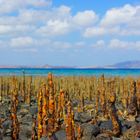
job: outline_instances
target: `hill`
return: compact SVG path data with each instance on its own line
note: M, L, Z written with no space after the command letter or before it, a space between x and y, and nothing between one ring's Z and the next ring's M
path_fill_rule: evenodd
M124 61L126 62L122 62L111 65L105 66L106 69L106 67L109 68L140 68L140 61Z

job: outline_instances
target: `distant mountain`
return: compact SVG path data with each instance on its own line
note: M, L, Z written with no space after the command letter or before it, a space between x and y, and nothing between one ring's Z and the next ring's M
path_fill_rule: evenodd
M140 61L124 61L126 62L115 63L117 64L109 65L105 66L105 68L140 68Z
M46 64L47 65L35 65L37 66L33 65L35 66L30 65L32 66L26 65L0 65L0 68L24 68L22 69L27 68L52 68L56 69L54 68L58 69L59 67L59 69L64 68L78 68L75 66L54 66Z
M53 69L58 68L76 68L76 66L53 66L49 65L45 65L41 67L44 68L55 68Z
M87 69L92 69L96 68L94 69L101 68L99 69L106 68L114 68L112 69L121 68L140 68L140 61L124 61L126 62L122 62L110 65L102 66L89 66L91 67L87 66L82 67L76 66L54 66L46 64L47 65L38 66L40 65L34 66L19 65L12 65L14 66L8 65L0 65L0 68L24 68L22 69L27 68L52 68L56 69L54 68L58 69L65 68L65 69L70 68L77 68L84 69L89 68Z

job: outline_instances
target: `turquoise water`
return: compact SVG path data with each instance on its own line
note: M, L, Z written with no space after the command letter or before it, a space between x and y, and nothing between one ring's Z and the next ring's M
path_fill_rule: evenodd
M78 75L87 76L99 76L103 74L106 76L132 76L139 77L140 75L140 69L40 69L32 68L34 69L28 68L24 68L26 69L20 68L15 68L13 69L5 68L3 69L4 68L0 69L0 75L22 75L24 70L25 74L26 75L30 75L34 76L38 75L42 76L46 75L50 72L52 72L54 75L59 76L80 76Z

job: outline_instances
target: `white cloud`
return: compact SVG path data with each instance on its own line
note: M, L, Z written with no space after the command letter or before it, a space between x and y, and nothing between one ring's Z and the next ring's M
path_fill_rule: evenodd
M7 43L2 40L0 40L0 48L3 48L8 45L5 44Z
M86 37L90 37L107 35L121 36L130 36L134 35L136 36L140 35L140 5L135 6L129 5L131 4L127 4L122 7L118 8L113 8L107 11L105 15L101 18L100 17L100 21L96 26L88 27L83 34Z
M94 11L90 10L85 10L87 11L79 12L73 17L73 21L76 25L83 26L88 26L92 25L97 21L98 17Z
M35 38L28 36L20 36L22 37L12 38L7 45L8 47L8 45L12 48L18 50L18 48L21 52L22 48L24 50L30 50L44 48L44 47L50 49L65 49L73 47L74 43L72 46L72 43L63 41L56 41L48 40L44 38L42 39L43 38L38 39L40 38ZM3 43L5 42L0 42L0 44Z
M12 25L0 25L0 35L4 35L3 36L5 35L10 36L8 35L12 36L25 34L30 33L35 30L35 27L34 26L24 25L14 25L16 26Z
M63 15L67 15L70 14L71 10L71 8L67 6L63 5L59 6L61 7L54 9L58 12L55 14L60 13Z
M66 49L71 48L71 43L63 41L64 42L60 41L54 41L56 42L52 42L52 48L55 49L53 48L58 49Z
M87 37L97 36L101 36L105 34L106 34L106 32L105 28L94 27L90 27L86 29L84 33L84 36Z
M15 48L12 50L18 53L21 52L21 53L24 52L28 52L37 53L39 51L35 48Z
M13 12L18 11L21 9L23 9L27 7L33 6L34 7L45 7L51 4L53 2L50 0L23 0L25 1L21 0L0 0L0 14Z
M52 4L52 0L24 0L25 3L26 1L26 5L29 5L37 7L45 7Z
M74 16L71 15L71 9L69 7L65 6L60 6L59 8L55 9L55 13L49 18L48 17L47 23L43 26L42 26L37 30L37 34L38 33L45 35L53 36L58 35L64 35L73 31L75 31L79 32L79 30L86 28L86 27L94 24L97 20L97 15L92 11L86 11L80 12L78 13Z
M15 51L23 52L24 51L33 52L37 52L37 47L36 45L38 44L36 40L30 37L24 36L26 37L21 37L13 38L6 40L0 40L0 47L5 49L6 48L10 49L11 51L11 49Z
M136 36L139 36L140 34L140 29L138 28L132 28L124 27L124 28L117 26L113 26L115 27L108 27L110 28L104 27L90 27L85 30L83 34L83 36L87 38L99 36L134 36L132 35Z
M47 14L48 20L62 20L60 21L71 19L71 8L68 6L62 5L60 6L55 8L51 8L51 9L47 11Z
M58 49L79 48L79 49L84 46L91 46L89 43L87 37L98 37L94 41L96 42L92 46L98 48L103 47L107 45L105 41L103 41L100 37L107 37L111 40L108 46L114 48L116 43L116 47L120 46L122 48L127 48L128 45L131 48L139 48L139 42L119 41L121 40L113 39L111 38L120 38L121 36L125 36L127 41L127 36L134 36L138 37L140 34L140 5L132 6L134 5L127 4L121 7L109 9L104 15L100 16L93 11L94 10L77 11L77 13L73 14L71 7L64 5L57 7L51 7L47 8L47 6L51 4L51 0L27 0L23 1L19 0L4 0L0 0L0 36L5 39L1 43L0 41L0 45L6 46L4 43L7 44L6 42L11 42L7 46L13 48L19 49L34 50L33 48L37 49L40 47L46 47L54 49ZM75 42L72 43L68 41L61 41L56 37L61 37L61 38L65 36L66 40L69 40L69 33L78 34L82 41L77 41L75 38ZM86 38L81 38L84 36Z
M70 31L70 26L68 22L66 21L55 20L53 21L54 20L49 20L46 25L38 29L37 32L38 33L43 34L41 35L52 36L59 35L63 35Z
M33 39L30 37L17 37L19 38L15 38L11 39L10 45L13 47L32 47L32 46L34 43Z
M71 48L75 49L79 49L85 47L86 43L84 41L80 41L74 42L73 43L68 41L53 41L48 44L50 44L52 49L64 50L67 49Z
M43 47L47 45L49 45L53 42L49 41L51 40L39 38L34 38L30 36L19 36L21 37L12 38L10 41L9 45L14 48L25 48L23 47L28 48L36 48Z
M11 26L5 25L0 25L0 34L4 34L10 32L12 30Z
M107 11L105 15L101 21L101 25L104 26L112 26L120 24L125 24L130 22L134 18L140 7L140 6L132 6L129 4L127 4L122 7L118 8L114 8L110 10Z
M109 44L109 47L113 48L117 48L130 49L140 49L140 41L122 41L118 39L112 39Z
M76 48L79 48L87 46L85 45L87 44L83 41L78 41L80 42L76 42L74 46L76 46Z
M94 44L91 46L95 48L100 48L105 47L105 41L103 40L99 40Z
M115 38L108 41L102 40L97 40L94 44L90 45L91 47L96 48L103 48L110 49L108 48L117 49L121 49L125 50L129 49L136 50L140 50L140 41L139 40L135 41L120 40Z
M71 17L71 12L70 14L71 9L70 7L62 5L62 6L56 8L52 8L48 10L27 9L21 9L19 10L19 14L15 16L0 16L0 34L9 34L17 31L18 33L19 29L15 31L15 27L22 27L24 31L28 34L30 31L33 32L31 29L33 29L34 30L34 34L37 33L38 35L43 34L55 35L62 35L70 31L71 27L69 26L73 25L70 23L72 22ZM29 27L29 31L28 33L26 28L25 30L25 27ZM22 33L22 28L21 30L21 35ZM34 29L33 28L34 26ZM41 34L38 34L39 33Z

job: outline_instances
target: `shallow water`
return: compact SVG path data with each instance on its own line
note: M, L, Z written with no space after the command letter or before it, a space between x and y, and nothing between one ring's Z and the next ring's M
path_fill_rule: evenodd
M50 72L52 72L54 75L59 76L99 76L103 74L106 76L130 76L139 77L140 75L140 69L49 69L51 68L47 69L30 68L24 68L26 69L20 68L1 68L0 71L0 75L22 75L24 71L26 76L27 75L38 76L36 75L42 76L46 75Z

